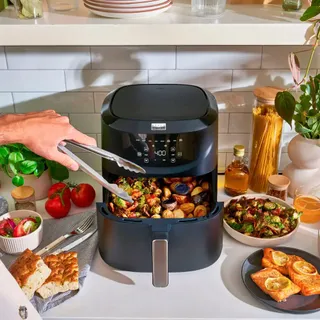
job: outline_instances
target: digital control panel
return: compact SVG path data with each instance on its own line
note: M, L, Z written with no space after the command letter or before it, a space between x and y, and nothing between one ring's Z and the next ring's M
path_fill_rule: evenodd
M191 160L193 147L189 144L194 142L186 135L188 134L176 135L148 135L140 134L134 137L134 147L136 155L138 162L144 165L154 165L158 166L171 164L174 165L181 164Z

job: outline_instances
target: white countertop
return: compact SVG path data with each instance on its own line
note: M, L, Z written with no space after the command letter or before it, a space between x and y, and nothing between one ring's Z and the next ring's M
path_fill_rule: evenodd
M80 45L94 46L99 45L304 45L309 23L303 23L299 19L303 11L297 13L283 11L280 5L228 5L225 13L220 18L208 17L197 17L191 15L191 0L174 0L173 6L166 12L152 18L136 19L112 19L100 17L90 13L80 0L80 6L78 10L64 13L50 13L45 9L44 17L36 20L18 20L13 8L0 12L0 46L32 46L36 45L47 46L59 45L63 46Z
M218 261L211 266L202 270L191 272L170 274L170 285L166 288L156 288L152 286L151 274L119 271L113 269L104 263L99 254L96 253L91 270L85 282L84 287L77 296L46 312L42 319L51 320L95 320L148 320L172 320L247 319L320 319L319 313L300 316L274 312L267 309L253 298L243 285L240 275L241 265L248 255L259 249L257 248L249 247L235 241L225 233L222 253ZM317 229L320 225L308 225L302 224L295 237L285 245L305 250L318 256L317 237ZM75 173L71 175L71 181L91 183L97 189L97 201L101 200L101 188L83 173ZM9 180L0 175L2 185L0 193L8 199L11 185ZM218 201L224 201L229 198L222 192L223 182L223 176L219 176L219 188ZM38 203L38 211L42 213L44 200Z

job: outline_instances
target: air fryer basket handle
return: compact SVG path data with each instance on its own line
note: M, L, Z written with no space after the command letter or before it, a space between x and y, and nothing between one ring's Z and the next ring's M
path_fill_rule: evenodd
M152 283L154 287L167 287L169 283L168 262L168 232L163 232L153 231L152 250L152 265L153 269L152 274Z

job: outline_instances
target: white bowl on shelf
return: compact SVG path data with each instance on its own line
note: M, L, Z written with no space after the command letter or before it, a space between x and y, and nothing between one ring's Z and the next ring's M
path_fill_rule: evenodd
M256 247L273 247L281 245L288 241L294 236L297 231L300 224L300 218L298 221L296 228L289 233L283 236L274 238L258 238L246 235L245 235L230 227L227 222L223 219L224 228L229 235L236 240L246 245ZM266 195L267 194L246 194L235 197L231 198L231 199L224 203L224 207L226 208L232 200L236 200L242 198L240 197L245 197L249 199L255 198L268 199L281 205L287 208L294 209L293 207L286 202L278 198Z
M28 210L19 210L15 211L12 211L5 214L0 217L0 221L7 218L26 218L31 216L40 218L41 222L38 228L33 232L27 235L20 237L10 238L4 237L0 235L0 249L4 252L10 254L19 254L28 249L33 250L39 246L42 240L43 234L43 220L40 214L34 211Z

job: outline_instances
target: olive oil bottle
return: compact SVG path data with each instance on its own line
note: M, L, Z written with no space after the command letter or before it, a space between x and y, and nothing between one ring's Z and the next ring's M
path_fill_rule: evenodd
M225 171L225 183L224 188L227 195L234 196L240 195L246 193L248 189L249 179L249 171L247 163L248 163L247 159L245 156L245 149L243 145L234 145L234 156L232 161L227 167Z

